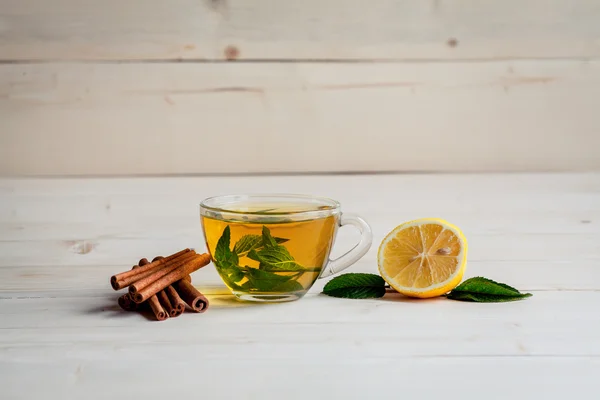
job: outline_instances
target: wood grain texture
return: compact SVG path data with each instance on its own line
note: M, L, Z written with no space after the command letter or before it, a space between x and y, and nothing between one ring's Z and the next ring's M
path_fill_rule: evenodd
M103 399L111 397L175 398L196 395L213 399L230 399L233 390L239 399L282 399L335 398L394 398L399 383L404 397L419 398L426 387L427 397L469 400L518 398L562 399L573 394L573 387L591 394L600 390L600 327L596 317L600 294L600 246L600 173L560 174L450 174L228 177L33 179L0 179L0 383L2 399ZM412 300L391 293L378 300L336 299L319 294L326 280L319 280L303 300L284 304L259 305L234 301L211 266L194 273L194 282L211 301L211 309L203 315L189 314L161 323L149 321L142 314L121 312L107 278L114 273L128 268L141 257L169 253L191 245L203 250L197 203L204 197L233 192L271 192L275 191L323 195L341 200L343 211L362 215L374 229L374 248L349 271L376 272L375 248L387 232L405 220L428 216L442 217L462 227L470 243L467 276L483 275L534 293L526 301L498 304L463 303L444 299ZM340 254L354 243L358 236L351 230L340 229L333 255Z
M593 0L532 0L500 2L493 0L412 0L408 1L380 0L367 2L335 0L326 2L311 0L293 3L270 0L174 0L167 2L156 0L103 1L81 0L3 0L0 12L0 58L8 60L96 60L185 59L224 60L228 59L361 60L467 59L596 57L600 56L600 24L600 6Z
M0 139L0 174L32 175L149 174L348 171L549 171L599 169L600 117L595 106L600 100L600 62L563 61L514 61L483 63L413 63L335 64L303 63L200 64L0 64L0 115L3 124Z

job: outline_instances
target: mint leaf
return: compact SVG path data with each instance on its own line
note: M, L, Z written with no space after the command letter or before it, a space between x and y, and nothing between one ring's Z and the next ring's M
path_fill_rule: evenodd
M529 293L522 293L510 286L503 283L499 283L489 279L481 277L474 277L463 282L446 295L447 298L455 300L478 302L503 302L519 300L533 296Z
M347 273L339 276L329 281L325 286L323 290L324 294L334 297L357 299L374 298L382 297L386 294L385 281L380 275L364 273Z
M243 279L245 276L243 272L239 267L239 259L238 255L230 250L230 229L228 225L224 230L216 246L214 260L215 264L226 284L230 287L237 290L242 289L236 283Z
M233 251L239 255L243 255L248 252L252 250L257 249L263 246L263 237L259 235L243 235L240 239L235 245ZM277 244L286 243L289 239L275 237L274 239Z
M229 269L235 267L237 267L239 262L239 258L237 254L232 252L228 249L227 250L227 251L222 254L220 258L215 259L215 264L220 268L225 269Z
M233 251L238 254L246 253L262 245L262 237L259 235L243 235L240 239L235 245Z
M220 237L215 250L215 255L214 257L216 266L222 269L226 270L237 266L239 262L239 258L238 255L230 250L230 229L228 225L224 230L222 236Z
M293 280L294 276L279 275L272 272L265 271L255 268L245 267L244 270L246 273L250 284L249 286L264 292L291 291L303 290L303 287L297 281Z
M262 233L263 245L266 248L274 247L277 246L277 243L273 237L271 236L270 231L267 227L263 225Z
M457 292L455 293L449 293L446 297L449 299L462 301L479 302L507 302L514 301L526 298L532 296L530 293L518 294L511 296L502 296L490 294L477 293L463 292Z
M230 247L230 227L227 225L223 232L216 245L215 254L214 258L218 260L223 260L227 258L231 252Z
M481 277L474 277L463 282L452 290L458 292L470 292L490 294L510 296L516 294L521 294L518 290L508 285L501 283L499 283L489 279Z
M486 281L494 283L508 290L510 290L517 293L520 293L517 289L506 284L493 281L489 279L485 278L478 278Z
M260 262L260 269L276 271L299 271L305 269L301 265L295 262L293 257L290 254L285 247L277 245L278 246L263 249L258 251L253 250L248 253L248 258Z
M241 287L237 282L242 279L237 279L237 278L236 274L235 269L233 274L229 275L225 273L221 274L220 275L223 280L231 289L236 290L240 290L238 291L244 290L243 285ZM244 275L242 272L241 276L244 277Z
M233 265L228 267L225 271L228 275L229 279L230 279L234 282L238 282L242 280L245 276L244 272L237 265L233 266Z

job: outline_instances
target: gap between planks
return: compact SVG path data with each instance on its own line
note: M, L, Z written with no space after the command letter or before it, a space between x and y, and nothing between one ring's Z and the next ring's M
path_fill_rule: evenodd
M75 58L53 59L0 59L0 64L164 64L175 63L198 64L226 64L230 63L245 64L261 63L266 64L288 64L292 63L305 64L366 64L379 63L402 64L437 63L444 64L467 63L489 63L519 61L550 62L559 62L570 61L589 62L600 61L600 57L578 57L567 56L563 57L501 57L487 58L469 57L449 59L439 58L385 58L351 59L322 58L318 59L304 58L284 58L280 59L266 58L238 59L239 60L205 59L161 58L117 59L113 60L105 59L81 59Z

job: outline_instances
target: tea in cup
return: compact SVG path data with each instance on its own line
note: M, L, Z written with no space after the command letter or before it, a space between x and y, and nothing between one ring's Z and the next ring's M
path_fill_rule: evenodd
M242 300L269 302L293 301L304 296L317 279L330 276L350 266L366 254L372 244L372 234L369 226L361 217L342 214L340 204L336 201L326 198L298 195L228 195L205 199L200 206L201 222L207 247L216 268L222 280L235 296ZM339 227L345 225L353 225L361 232L361 239L355 247L337 259L331 260L329 256Z

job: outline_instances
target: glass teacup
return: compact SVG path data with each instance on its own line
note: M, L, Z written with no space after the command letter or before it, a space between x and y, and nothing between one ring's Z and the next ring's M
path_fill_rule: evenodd
M369 226L361 217L342 214L338 201L325 198L299 195L228 195L205 199L200 206L201 222L207 247L218 273L231 292L240 299L254 301L292 301L300 298L310 289L317 279L330 276L350 266L366 254L372 244L372 234ZM329 257L339 226L353 225L361 232L361 238L357 245L339 258L332 260Z

